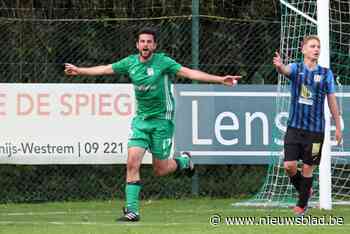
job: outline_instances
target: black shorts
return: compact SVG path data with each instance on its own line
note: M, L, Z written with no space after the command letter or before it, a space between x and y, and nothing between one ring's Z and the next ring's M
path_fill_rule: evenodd
M284 161L293 161L302 160L303 163L310 165L318 165L320 164L322 148L323 144L324 137L324 133L317 133L295 128L288 127L287 132L284 139Z

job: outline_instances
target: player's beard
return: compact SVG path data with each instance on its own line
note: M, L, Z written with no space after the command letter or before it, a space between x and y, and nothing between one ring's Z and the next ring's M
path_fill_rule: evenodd
M139 53L143 60L147 60L148 59L152 56L153 52L152 50L148 49L144 50L141 50Z

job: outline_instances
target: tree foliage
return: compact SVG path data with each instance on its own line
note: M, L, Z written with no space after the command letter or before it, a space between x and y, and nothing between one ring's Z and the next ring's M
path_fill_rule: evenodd
M0 6L0 36L8 42L0 45L0 66L2 75L1 82L74 82L63 75L62 66L63 62L71 62L80 65L92 65L109 63L135 52L135 45L134 34L143 26L148 25L156 26L160 32L159 50L167 53L186 66L192 66L191 41L192 28L191 23L192 0L54 0L25 0L9 1L2 0ZM275 74L270 62L273 52L278 46L279 26L277 0L198 0L200 8L199 45L199 68L208 72L221 74L228 73L238 73L245 76L243 83L260 82L264 80L271 83L275 82ZM116 82L110 78L98 77L93 79L84 77L79 82ZM121 78L117 82L127 82L127 78ZM180 79L176 82L186 82Z
M192 0L2 0L0 6L2 17L18 17L29 18L52 19L60 19L67 18L71 19L104 18L138 18L183 15L187 15L191 14ZM252 19L275 19L278 15L279 9L278 4L278 0L198 0L200 7L200 14L204 15L228 17L229 18Z

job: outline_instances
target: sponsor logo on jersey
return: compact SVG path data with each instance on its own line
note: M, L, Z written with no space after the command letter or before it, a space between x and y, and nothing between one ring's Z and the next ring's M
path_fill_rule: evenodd
M156 86L154 85L138 85L140 86L135 86L135 90L138 91L145 92L153 90L157 89L156 88Z
M147 75L149 76L153 76L154 74L154 69L152 67L148 67L150 68L147 68Z
M321 76L317 74L315 75L314 76L314 82L320 82L321 80Z

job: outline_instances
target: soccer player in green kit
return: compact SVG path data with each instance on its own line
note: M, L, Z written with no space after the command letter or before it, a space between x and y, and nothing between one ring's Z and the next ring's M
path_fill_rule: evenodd
M191 156L188 152L184 152L179 156L174 159L169 157L172 145L172 140L174 132L174 99L171 90L169 75L176 75L199 81L208 82L219 83L233 87L241 76L230 76L232 75L220 76L212 75L201 71L188 68L181 65L169 57L162 53L155 53L157 46L157 38L156 31L151 28L143 28L137 35L136 47L139 53L131 55L112 64L90 67L79 67L66 63L65 66L65 73L72 76L83 75L89 76L123 74L128 74L134 87L137 104L137 111L136 115L133 119L131 126L132 133L128 141L128 150L127 169L125 193L126 193L126 206L123 210L123 216L117 221L134 222L140 220L139 205L139 196L141 188L140 172L140 168L145 151L148 150L152 153L153 161L153 168L156 176L164 176L176 171L184 171L188 176L192 176L194 172L194 166L191 160Z

